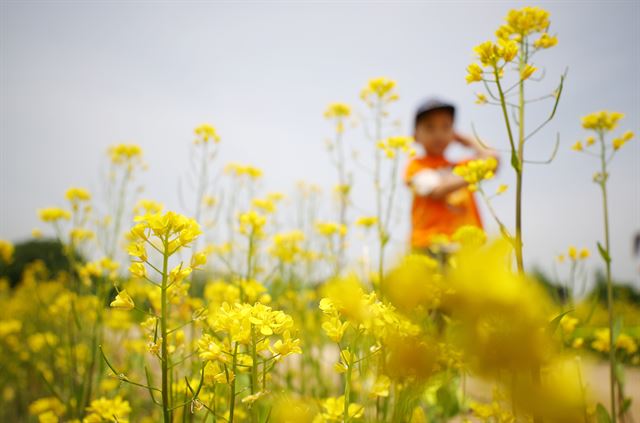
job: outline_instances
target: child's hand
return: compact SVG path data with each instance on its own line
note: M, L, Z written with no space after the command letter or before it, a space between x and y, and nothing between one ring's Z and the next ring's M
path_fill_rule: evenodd
M477 138L464 135L454 131L454 140L458 142L462 145L475 151L479 157L493 157L498 158L498 154L495 150L485 147Z

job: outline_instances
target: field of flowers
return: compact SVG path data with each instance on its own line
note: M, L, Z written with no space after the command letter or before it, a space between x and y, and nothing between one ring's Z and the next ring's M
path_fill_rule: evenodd
M107 197L99 200L83 187L70 187L60 205L37 210L44 229L34 231L33 240L20 246L0 240L0 422L409 422L480 421L497 422L632 422L633 403L626 388L640 365L640 301L620 294L613 281L608 225L615 212L607 200L608 176L615 171L615 155L635 134L620 127L624 114L600 110L581 119L585 138L572 146L577 159L594 168L594 192L600 195L603 213L602 236L591 249L571 247L558 259L571 269L571 285L561 288L546 284L524 267L522 183L529 162L524 149L553 118L561 102L565 73L546 94L531 100L529 84L536 81L545 52L559 41L548 32L550 15L540 8L527 7L509 12L491 40L476 46L477 61L469 65L466 83L480 86L477 103L494 105L496 122L504 127L506 141L502 170L513 175L515 227L509 227L491 206L492 198L507 192L507 185L490 192L485 182L492 179L499 162L482 158L454 168L489 209L502 233L494 240L477 227L461 227L452 237L440 237L435 255L411 253L396 258L387 253L390 239L406 236L393 232L392 214L401 186L401 166L414 152L412 137L394 133L390 107L398 98L396 81L382 77L369 80L361 91L361 104L368 117L362 124L370 141L371 188L375 193L375 208L364 212L353 205L352 161L343 142L352 130L352 105L330 103L324 116L336 137L328 145L327 165L336 167L336 184L331 196L331 215L321 214L319 188L301 182L292 196L262 190L260 169L241 163L219 163L216 158L225 141L210 123L195 127L189 171L191 185L180 192L193 205L177 211L166 210L159 199L142 199L138 178L147 166L142 149L134 144L114 144L108 151ZM584 361L596 361L607 367L606 397L594 396L583 370ZM584 261L601 261L603 294L576 295L585 279ZM532 101L548 101L549 118L541 123L528 121L527 106ZM371 253L363 258L350 250L350 238L365 237ZM481 381L484 392L469 388Z

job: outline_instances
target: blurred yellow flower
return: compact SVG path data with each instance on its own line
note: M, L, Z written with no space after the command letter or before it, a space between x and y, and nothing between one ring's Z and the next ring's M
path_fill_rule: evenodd
M135 306L133 300L130 296L125 290L121 290L117 295L114 301L110 302L110 307L121 310L132 310Z

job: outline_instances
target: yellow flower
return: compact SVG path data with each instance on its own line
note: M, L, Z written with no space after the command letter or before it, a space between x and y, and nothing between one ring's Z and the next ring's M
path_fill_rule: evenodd
M155 213L135 216L134 221L138 223L131 229L131 235L135 238L147 241L148 237L148 232L158 238L165 248L167 253L171 255L181 248L187 246L197 238L201 233L200 227L195 220L171 211L164 213Z
M336 343L340 343L343 337L346 330L349 326L349 322L342 322L338 317L334 316L328 318L323 322L321 326L327 335L332 341Z
M508 188L508 185L504 184L500 184L502 185L499 185L496 191L497 196L498 195L502 194L506 192Z
M108 148L108 153L111 159L112 163L117 164L130 164L136 161L140 161L142 158L142 149L138 145L132 144L118 144L112 146Z
M361 418L364 413L364 406L356 403L350 403L347 408L347 412L348 416L344 416L345 400L344 395L336 398L331 397L327 399L322 403L323 411L320 415L324 420L329 422L350 421Z
M71 188L67 190L65 195L66 199L73 203L83 201L88 201L92 198L88 190L81 188Z
M397 152L401 151L410 155L411 156L415 154L415 152L411 146L414 140L413 137L407 136L394 136L377 142L376 146L384 152L386 157L391 159L395 158Z
M453 318L460 321L460 343L464 350L473 351L471 365L480 373L495 375L507 370L527 373L535 366L540 366L544 364L553 345L549 334L545 329L548 325L548 317L552 309L551 301L539 284L513 273L509 264L509 259L513 252L512 247L507 241L500 241L479 249L462 249L455 257L453 268L447 274L445 283L451 290L442 300L444 310Z
M540 38L536 40L533 44L535 48L542 48L544 49L552 47L556 45L558 41L556 36L548 36L550 35L546 32L542 34Z
M216 129L211 125L205 123L195 128L194 132L197 137L194 143L196 144L205 143L209 141L213 141L216 143L220 141L220 137L217 133Z
M134 276L141 278L145 278L147 274L146 269L146 268L143 263L137 262L132 262L129 268L130 273Z
M565 315L560 319L560 324L565 335L569 335L573 333L579 321L578 319L567 315Z
M485 95L481 93L476 93L476 99L475 103L478 104L486 104L488 100L487 99L486 95Z
M582 248L580 251L579 256L581 259L585 259L589 257L590 255L590 251L587 249L586 248Z
M487 236L485 232L480 228L476 226L470 225L464 225L457 229L451 237L451 240L459 244L461 248L468 248L475 249L480 247L484 245L487 240Z
M241 214L240 213L239 220L240 225L239 230L243 235L248 235L252 234L255 236L263 236L263 228L266 224L266 217L253 210L249 211Z
M346 236L347 230L346 225L333 222L316 222L315 227L316 231L321 235L329 237L336 235L342 237Z
M591 146L595 144L595 138L596 137L590 136L586 138L585 142L587 146Z
M499 39L497 43L490 41L483 42L474 48L474 52L477 54L478 58L483 66L486 67L490 66L496 68L499 66L499 62L502 60L507 63L513 60L516 56L518 52L518 45L516 42L506 39ZM471 74L471 70L468 69L470 74Z
M504 37L508 35L516 35L516 39L534 32L541 32L546 31L550 24L549 17L549 12L537 7L524 7L518 10L510 10L505 18L506 24L501 27L498 31L498 36Z
M135 306L135 305L132 299L126 291L127 290L121 290L117 295L114 301L110 302L110 307L121 310L132 310Z
M88 414L85 418L84 421L88 423L107 421L111 421L126 422L131 411L131 408L128 401L123 400L120 396L117 396L112 399L109 399L102 397L92 401L90 405L87 409Z
M153 200L145 199L140 199L134 207L133 211L135 215L147 214L160 213L164 209L164 205L161 203Z
M583 146L581 142L582 141L577 141L572 145L571 149L575 151L583 151Z
M297 230L288 232L281 233L273 235L273 243L269 251L269 253L280 260L285 263L292 263L299 257L302 252L302 248L301 244L305 238L303 231Z
M54 207L48 207L50 208L40 209L38 212L40 219L45 222L56 222L59 220L69 220L71 217L71 213L68 211L60 208Z
M520 77L523 80L525 80L529 78L529 77L538 69L533 66L529 64L526 64L524 68L522 69Z
M145 249L145 247L143 243L135 242L130 244L129 245L127 249L127 250L130 256L138 258L142 261L146 261L147 259L147 253Z
M391 381L389 377L385 375L379 375L376 380L373 386L371 391L371 395L377 397L389 397L389 390Z
M323 116L328 119L333 119L335 118L340 119L348 117L351 115L351 109L349 105L344 103L331 103L327 108Z
M466 77L466 82L468 83L479 82L483 80L483 70L478 64L474 63L472 63L467 67L467 71L468 73Z
M205 264L206 266L208 253L206 251L202 251L197 253L192 256L191 261L191 267L195 269L204 266Z
M389 272L388 276L383 279L381 288L384 295L390 302L400 310L408 312L414 311L417 307L421 307L425 310L432 309L440 303L442 288L440 282L441 276L438 272L438 263L430 257L422 255L413 254L404 257L400 264Z
M355 224L359 226L361 226L365 228L370 228L377 224L379 219L375 216L361 216L356 220Z
M235 162L231 162L226 165L224 169L225 173L229 173L237 177L241 177L246 176L251 180L255 180L259 179L262 175L262 170L254 166L241 164Z
M208 334L204 334L198 341L197 344L199 351L199 355L202 360L209 361L214 361L218 360L223 362L227 362L227 356L223 352L222 348L216 340L215 338Z
M46 397L38 399L29 405L29 413L32 415L38 415L46 413L47 411L51 411L54 415L58 416L62 416L65 412L66 407L58 398L54 397Z
M6 263L7 264L11 263L12 259L13 259L14 247L12 243L8 241L0 239L0 259Z
M582 124L583 128L598 131L610 131L616 128L618 121L624 117L624 113L606 111L602 110L582 117Z
M395 81L385 77L377 77L369 80L367 85L361 92L360 96L367 104L372 105L376 102L385 102L389 103L398 100L398 95L395 91L396 83Z
M494 173L497 167L497 160L492 157L485 159L479 159L471 160L465 163L455 166L453 173L463 178L469 185L468 187L470 191L475 191L479 183L484 180L490 179L494 177Z

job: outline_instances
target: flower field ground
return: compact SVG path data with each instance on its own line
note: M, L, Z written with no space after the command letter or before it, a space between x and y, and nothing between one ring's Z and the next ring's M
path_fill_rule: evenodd
M168 209L163 198L148 198L140 179L155 157L136 143L115 143L106 150L102 193L85 188L89 176L60 194L59 202L36 209L40 224L25 241L0 240L0 422L78 423L333 422L516 422L640 422L640 291L616 280L617 259L611 247L611 226L625 205L613 204L610 179L619 160L637 141L623 112L599 109L572 123L584 136L566 146L558 140L549 160L531 160L525 151L543 127L553 122L567 90L567 72L555 76L546 93L538 93L547 51L561 47L548 10L528 6L509 11L488 41L477 44L461 84L478 88L477 104L495 107L495 122L504 132L504 143L494 149L478 137L446 132L444 148L431 140L432 122L453 122L454 107L433 102L417 116L414 135L402 134L390 115L399 98L398 82L385 76L364 80L357 106L336 101L325 106L324 120L332 136L327 145L326 164L335 171L330 194L324 196L317 185L300 181L290 193L267 190L262 169L243 162L220 163L219 152L226 147L224 135L211 122L195 126L189 143L172 147L189 151L190 162L180 169L174 161L163 176L176 176L182 208ZM571 246L551 260L566 271L561 277L529 267L523 182L533 163L553 167L555 154L562 147L594 172L584 184L593 189L594 205L603 218L591 223L600 235L586 247ZM413 196L411 246L393 250L399 235L394 218L402 189ZM367 157L349 155L345 139L358 129L367 136ZM455 163L445 161L443 150L453 141L474 152L473 159ZM475 200L482 204L497 233L486 233L478 217ZM546 116L540 123L530 116L531 103L544 104ZM497 197L511 196L508 217L494 207ZM490 188L497 171L508 174L512 184ZM358 189L373 193L370 207L359 205ZM366 167L367 180L354 184L354 168ZM598 272L592 275L587 263L597 264Z

